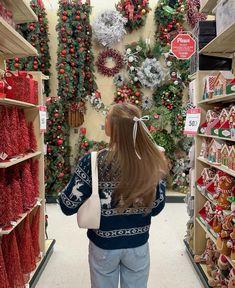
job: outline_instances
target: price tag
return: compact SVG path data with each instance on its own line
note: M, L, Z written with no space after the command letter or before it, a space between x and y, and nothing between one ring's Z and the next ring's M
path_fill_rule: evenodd
M46 106L39 106L40 122L40 131L41 133L46 132L47 124L47 117Z
M192 135L196 135L200 124L201 114L201 110L200 108L197 108L193 109L189 109L187 112L186 122L185 123L184 134Z

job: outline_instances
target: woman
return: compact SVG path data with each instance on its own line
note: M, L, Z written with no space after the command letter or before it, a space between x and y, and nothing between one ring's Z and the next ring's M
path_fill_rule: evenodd
M140 110L136 106L129 104L116 104L111 109L106 117L105 128L106 135L110 137L109 149L100 151L98 157L99 193L101 201L101 219L100 228L96 230L89 229L87 235L90 240L89 249L89 259L92 288L117 288L120 274L121 288L147 288L150 260L148 242L151 217L158 215L165 205L165 184L160 180L167 168L167 164L161 148L155 145L148 135L146 126L143 122L145 117L141 118ZM59 196L59 203L64 214L71 215L77 212L79 208L92 193L91 180L91 154L86 154L79 163L73 176L68 185ZM74 189L80 192L74 194Z

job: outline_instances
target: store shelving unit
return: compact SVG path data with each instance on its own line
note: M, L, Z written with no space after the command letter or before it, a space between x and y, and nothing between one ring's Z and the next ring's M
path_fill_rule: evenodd
M40 131L40 123L39 106L45 104L43 93L43 81L49 78L40 72L29 72L38 83L38 105L35 105L23 102L5 98L0 98L0 105L15 106L24 110L27 121L31 121L33 123L35 135L37 142L38 151L34 153L30 153L26 155L20 156L7 162L0 162L0 169L6 169L11 166L16 165L26 160L34 158L39 160L39 197L34 207L33 207L26 213L22 214L19 220L15 222L10 230L0 230L0 237L5 234L8 234L22 223L27 215L33 214L36 208L40 206L40 221L39 242L42 257L35 270L31 275L29 282L26 286L29 287L35 287L37 281L52 253L55 240L46 240L45 231L45 197L44 174L44 155L43 151L44 145L44 135ZM19 57L35 56L39 54L36 49L30 44L12 27L0 16L0 67L4 69L5 65L4 60ZM14 19L17 23L37 21L37 17L33 11L26 2L26 0L7 0L7 3L14 14Z
M198 212L204 205L208 201L215 205L214 199L211 199L207 194L202 191L196 191L194 198L194 230L193 249L191 250L186 242L186 250L192 263L200 277L205 287L209 288L208 282L209 276L206 272L205 266L195 263L193 256L196 255L200 255L204 252L206 245L206 239L209 237L215 244L216 240L216 236L213 230L209 229L208 225L201 220ZM200 107L202 112L201 117L201 124L206 120L206 111L214 107L223 107L228 106L235 101L235 94L218 96L211 99L203 100L203 89L204 91L203 79L205 76L213 74L216 71L198 71L190 77L195 80L195 97L197 102L197 106ZM235 29L235 22L231 26L219 35L200 51L201 54L224 57L230 57L232 58L235 51L235 41L234 37ZM195 138L195 163L196 179L198 179L201 175L202 170L206 167L212 167L218 170L225 172L235 178L235 171L228 168L222 165L216 165L201 157L200 154L202 142L204 138L216 139L230 143L235 142L234 138L232 139L210 135L198 134ZM211 14L212 10L215 6L217 1L207 0L202 7L202 11ZM235 267L235 262L229 257L227 257L232 267ZM224 211L225 215L230 214L230 211Z
M0 49L1 53L0 55L2 59L9 59L17 57L37 56L38 54L37 50L27 41L11 26L0 16Z
M208 14L212 14L212 11L215 7L217 3L217 0L204 0L202 1L201 2L201 12Z

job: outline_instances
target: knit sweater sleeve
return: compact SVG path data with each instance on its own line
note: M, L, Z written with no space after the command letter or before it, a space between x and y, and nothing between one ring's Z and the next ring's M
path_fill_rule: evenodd
M156 189L156 199L154 203L154 206L152 210L152 216L155 216L159 214L163 209L165 205L165 194L166 186L165 182L161 180L157 186Z
M76 213L81 205L85 202L85 200L89 198L92 192L91 168L91 154L89 153L82 158L77 166L75 171L72 177L67 185L59 195L58 202L61 208L62 212L66 215L72 215Z

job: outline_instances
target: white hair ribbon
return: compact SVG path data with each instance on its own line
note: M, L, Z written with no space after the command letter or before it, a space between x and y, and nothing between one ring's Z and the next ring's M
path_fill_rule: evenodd
M156 144L149 130L145 124L144 121L148 121L149 120L149 116L147 115L140 118L134 117L133 119L135 123L134 122L133 131L133 140L135 152L138 158L141 160L141 158L136 149L136 141L138 125L138 122L140 122L142 126L150 138L153 142L158 148L159 150L164 152L166 150L162 147L157 145Z

